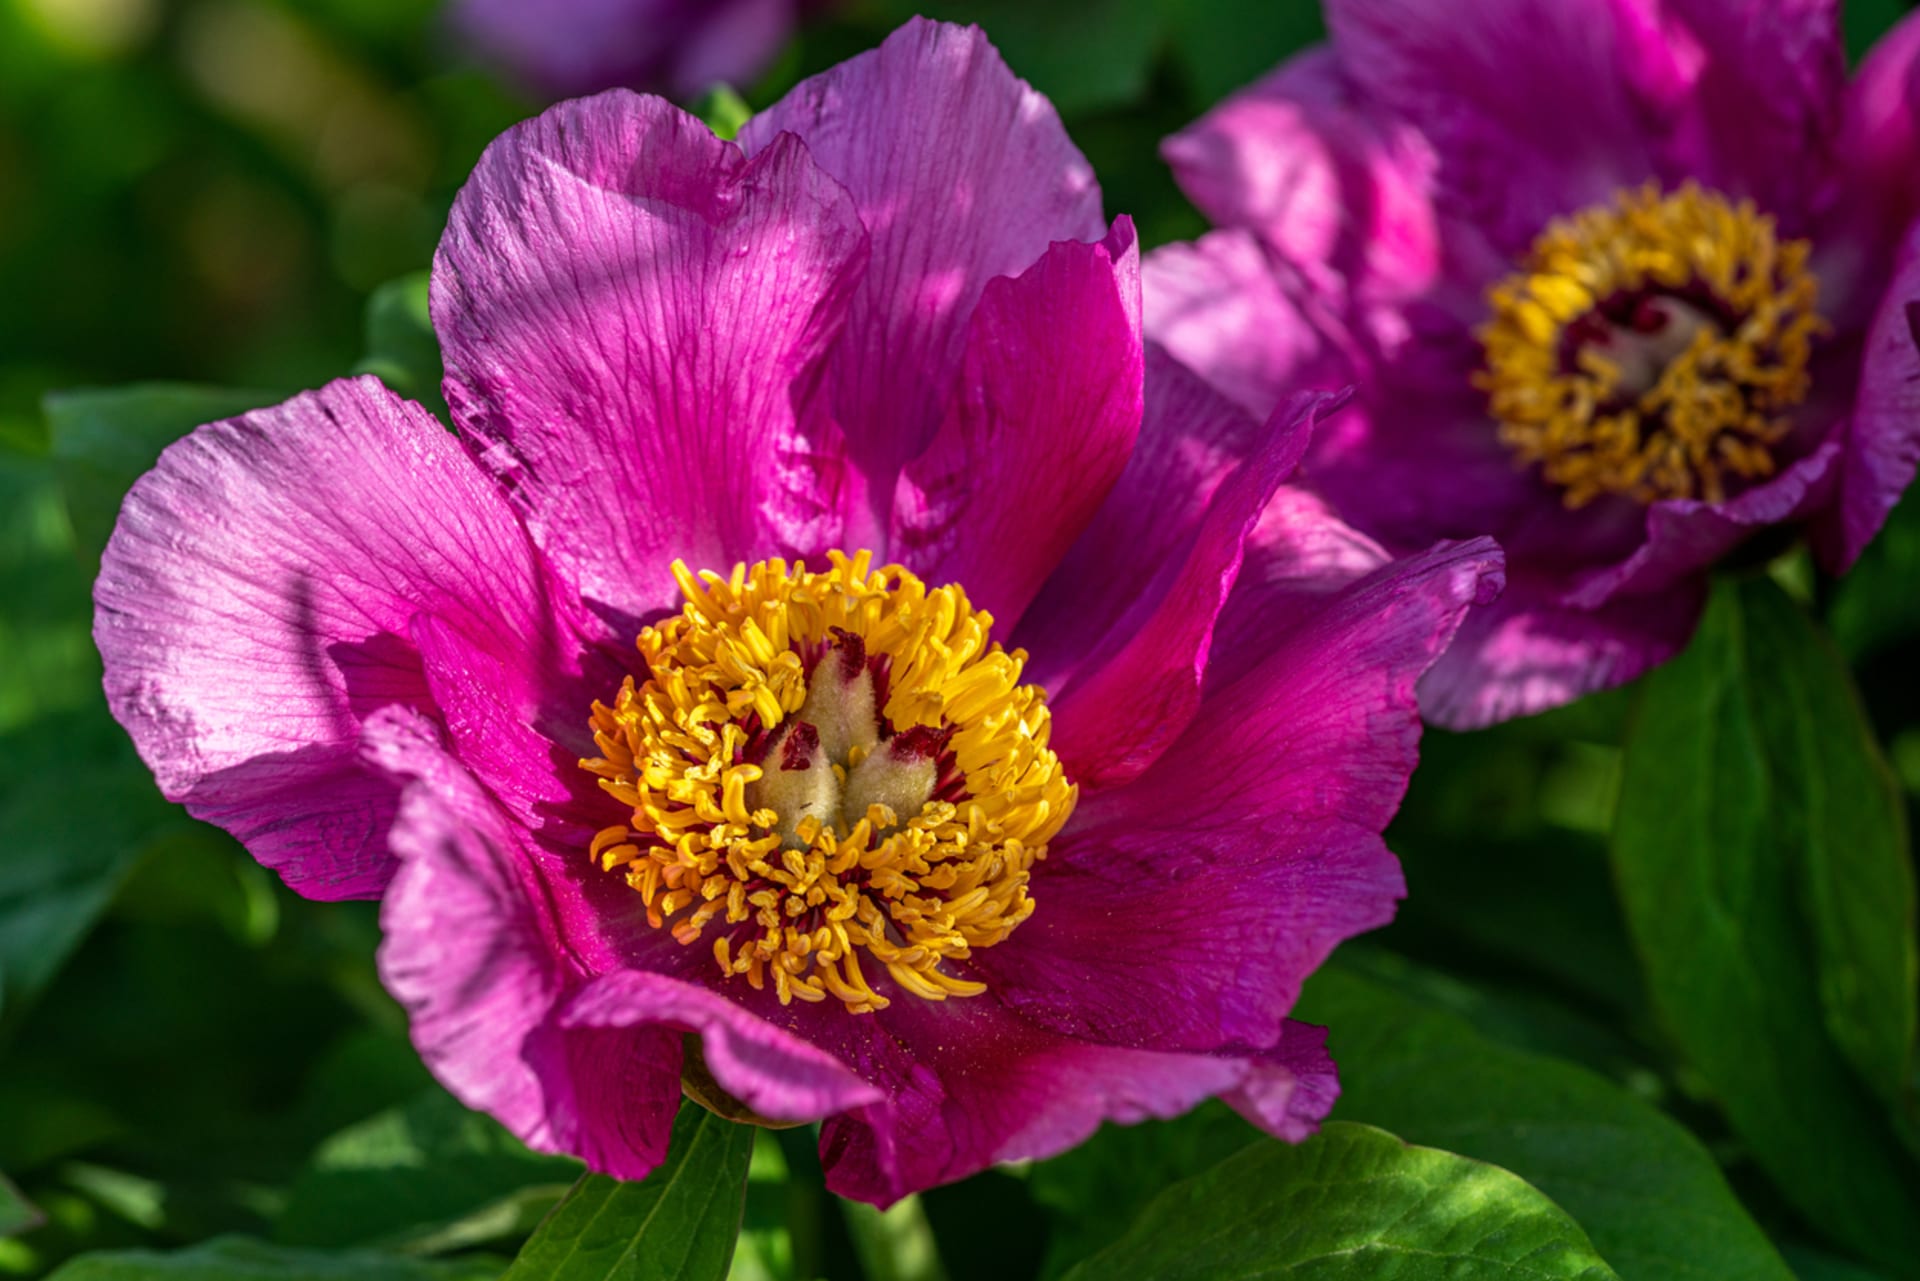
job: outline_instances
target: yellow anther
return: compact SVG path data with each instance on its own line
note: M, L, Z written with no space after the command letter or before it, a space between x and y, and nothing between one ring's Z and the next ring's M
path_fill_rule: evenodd
M930 588L899 565L873 570L870 552L833 554L824 573L779 560L736 566L728 576L671 566L686 601L680 613L642 631L638 644L649 675L593 709L591 725L602 757L581 762L632 815L592 837L590 855L641 894L650 923L690 946L720 922L711 949L719 973L774 990L781 1002L835 999L857 1014L889 1004L862 973L863 950L907 993L929 1000L978 995L985 985L941 969L1001 940L1033 911L1028 876L1078 799L1052 751L1044 691L1018 683L1026 656L990 643L991 616L972 607L958 585Z
M1478 332L1486 360L1473 382L1486 393L1502 439L1522 467L1538 464L1572 509L1609 494L1646 502L1672 498L1724 499L1731 483L1765 478L1777 467L1773 449L1790 432L1789 412L1807 397L1812 343L1826 328L1816 312L1817 282L1808 269L1809 242L1779 239L1772 218L1690 183L1667 195L1652 184L1548 225L1519 270L1488 291L1492 317Z

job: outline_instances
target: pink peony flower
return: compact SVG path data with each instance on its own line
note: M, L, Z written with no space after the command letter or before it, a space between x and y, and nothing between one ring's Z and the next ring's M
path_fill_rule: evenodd
M878 1204L1002 1160L1060 1152L1105 1120L1172 1115L1219 1094L1272 1134L1310 1133L1338 1090L1321 1031L1286 1019L1301 981L1341 939L1389 920L1403 882L1380 837L1413 768L1419 729L1412 689L1472 604L1498 589L1498 550L1481 539L1391 563L1307 496L1280 490L1325 400L1292 402L1264 429L1141 341L1132 226L1102 222L1098 189L1046 101L1012 77L979 32L914 21L875 50L807 83L727 144L666 103L620 91L556 107L497 140L458 199L435 266L433 301L459 436L365 378L194 432L130 492L96 589L109 701L169 795L229 830L303 895L383 897L381 971L438 1079L532 1144L632 1178L660 1162L683 1089L722 1114L785 1123L819 1120L830 1187Z
M1914 66L1920 21L1907 20L1846 83L1835 4L1707 0L1497 0L1466 6L1395 0L1327 0L1330 43L1297 57L1166 143L1165 153L1188 194L1223 229L1152 255L1145 266L1147 330L1211 383L1258 413L1302 385L1358 385L1357 407L1315 440L1303 473L1344 518L1393 549L1485 533L1509 555L1509 584L1498 607L1478 613L1421 688L1424 711L1437 723L1467 728L1543 709L1627 680L1676 653L1696 626L1708 567L1748 545L1760 556L1802 526L1827 570L1845 571L1911 480L1920 448L1919 364L1906 310L1920 292L1920 240L1910 233L1920 189Z
M615 87L647 87L688 99L720 83L741 86L752 82L779 54L803 9L819 7L819 0L566 0L562 3L530 3L526 0L458 0L451 11L454 28L474 50L541 95L552 98L577 96Z

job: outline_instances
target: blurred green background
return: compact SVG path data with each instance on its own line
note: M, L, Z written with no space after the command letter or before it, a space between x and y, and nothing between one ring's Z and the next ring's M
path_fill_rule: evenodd
M464 59L429 0L0 0L0 836L0 1169L46 1223L13 1236L28 1210L0 1181L0 1276L41 1276L77 1252L137 1246L172 1250L231 1233L296 1247L379 1248L339 1276L492 1276L575 1176L574 1163L533 1156L432 1086L373 972L374 907L300 901L227 839L162 802L100 698L88 585L120 495L166 440L235 406L274 400L367 363L430 396L432 354L420 352L418 284L380 290L427 267L451 197L489 139L539 106ZM1541 1052L1594 1071L1636 1107L1650 1102L1691 1127L1802 1277L1872 1277L1760 1171L1656 1024L1614 892L1606 850L1632 693L1622 692L1474 737L1434 734L1394 840L1413 893L1399 923L1350 952L1319 998L1330 1009L1370 1008L1390 1028L1430 1015L1488 1055ZM890 1L845 6L805 28L761 82L738 87L752 107L879 39L911 11L981 22L1019 72L1051 96L1100 175L1110 213L1132 213L1148 246L1204 229L1156 157L1158 140L1320 33L1318 7L1288 0L983 0L920 6ZM1240 1123L1214 1107L1184 1126L1102 1137L1079 1155L938 1190L888 1218L826 1198L805 1130L759 1140L736 1276L918 1278L1050 1276L1097 1244L1163 1180L1203 1167L1248 1137ZM1919 781L1920 510L1910 503L1847 585L1823 584L1793 560L1776 573L1833 631L1911 800ZM1857 53L1905 9L1885 0L1848 8L1849 44ZM71 388L173 383L101 402Z

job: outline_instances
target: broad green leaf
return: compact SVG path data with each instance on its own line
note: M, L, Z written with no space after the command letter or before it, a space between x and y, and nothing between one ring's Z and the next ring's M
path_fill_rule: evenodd
M1270 71L1286 58L1325 36L1320 4L1310 0L1158 0L1166 16L1174 51L1190 84L1196 107L1205 108Z
M0 1238L12 1236L39 1226L43 1219L41 1212L19 1192L4 1174L0 1174Z
M1884 1092L1910 1052L1913 1023L1913 888L1894 794L1838 664L1775 584L1761 579L1719 585L1688 652L1650 677L1627 746L1613 848L1616 881L1656 1010L1681 1052L1783 1192L1822 1230L1871 1258L1908 1261L1920 1252L1920 1173L1898 1147L1884 1112L1861 1087L1833 1035Z
M504 1280L511 1281L719 1281L726 1276L742 1221L746 1181L754 1146L755 1128L730 1122L689 1103L677 1116L667 1160L646 1179L627 1183L594 1173L583 1177L523 1249Z
M443 362L429 313L430 273L421 271L387 282L376 289L367 302L365 323L365 353L353 371L357 374L374 374L396 393L425 405L444 421L448 419L448 409L442 393Z
M0 733L11 731L42 715L87 704L99 698L99 663L92 644L90 582L74 554L74 537L52 463L46 459L0 451Z
M1710 1153L1679 1124L1602 1077L1566 1062L1489 1041L1458 1015L1430 1006L1387 984L1342 967L1325 967L1310 980L1295 1014L1330 1028L1343 1088L1334 1116L1379 1125L1407 1139L1503 1166L1537 1187L1575 1218L1625 1281L1791 1281L1791 1274L1729 1188Z
M1794 859L1815 939L1822 1005L1828 1030L1859 1072L1890 1106L1904 1110L1909 1106L1917 1022L1920 1018L1920 944L1916 943L1916 905L1904 799L1874 737L1843 662L1802 612L1778 592L1759 584L1742 595L1754 681L1749 687L1763 751L1775 776L1767 795Z
M1222 1103L1211 1101L1177 1119L1124 1126L1104 1124L1089 1140L1061 1155L1033 1166L1028 1178L1035 1199L1049 1211L1050 1219L1042 1276L1054 1277L1121 1234L1147 1203L1167 1185L1206 1171L1262 1137L1260 1132Z
M1920 579L1920 487L1914 487L1905 495L1849 572L1834 584L1825 619L1841 649L1856 662L1920 634L1920 592L1912 589Z
M203 386L155 383L108 389L74 390L50 394L44 402L52 438L51 449L66 496L78 545L91 567L107 544L127 489L154 464L165 447L202 424L228 418L280 399L272 393Z
M49 1281L489 1281L498 1274L499 1264L477 1259L449 1262L432 1262L367 1252L329 1252L288 1248L240 1238L222 1238L174 1253L133 1250L96 1253L75 1258L53 1273Z
M437 1088L337 1134L319 1148L309 1168L296 1180L275 1230L276 1239L295 1245L336 1246L405 1242L411 1250L460 1248L534 1226L524 1220L528 1208L550 1209L579 1175L579 1162L531 1153L491 1118L470 1111Z
M0 775L11 783L0 800L0 950L0 1011L9 1025L16 1021L28 1001L51 979L110 902L121 881L149 843L189 823L181 812L165 803L118 728L99 711L39 719L29 730L0 736Z
M1508 1171L1435 1149L1411 1146L1383 1130L1337 1121L1300 1146L1271 1141L1257 1142L1207 1172L1174 1185L1150 1202L1122 1236L1068 1273L1069 1281L1095 1281L1124 1276L1133 1281L1212 1281L1289 1276L1316 1281L1375 1281L1380 1278L1446 1277L1451 1281L1603 1281L1615 1277L1576 1223L1545 1196Z

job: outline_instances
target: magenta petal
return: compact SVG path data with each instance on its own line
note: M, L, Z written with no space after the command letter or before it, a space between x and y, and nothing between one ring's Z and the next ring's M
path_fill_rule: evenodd
M445 349L448 399L461 426L495 446L483 456L511 487L537 540L604 612L629 620L676 599L667 565L677 555L697 568L718 568L780 552L793 543L831 545L837 538L837 466L827 445L807 438L796 424L794 387L831 340L861 263L865 238L846 193L789 138L751 159L666 102L617 91L555 107L495 140L458 197L435 263L432 313Z
M1542 578L1515 567L1500 600L1471 614L1442 658L1420 683L1421 709L1430 724L1464 731L1561 706L1587 693L1623 684L1678 653L1692 634L1705 599L1705 580L1696 574L1653 594L1622 595L1594 608L1569 607L1560 600L1565 582Z
M1676 499L1654 503L1645 510L1646 540L1621 562L1586 574L1564 590L1567 605L1594 609L1621 596L1663 592L1706 569L1760 531L1769 527L1806 520L1830 503L1841 454L1841 442L1830 439L1806 457L1800 459L1764 483L1721 503Z
M601 976L578 994L560 1015L563 1027L655 1028L700 1035L703 1057L716 1082L755 1113L774 1120L812 1121L881 1101L882 1092L823 1049L760 1017L734 1000L703 987L659 974L627 970Z
M1221 1098L1256 1126L1290 1142L1301 1142L1318 1130L1319 1122L1329 1114L1340 1093L1336 1065L1326 1049L1328 1029L1288 1019L1279 1045L1257 1057L1245 1083Z
M1316 611L1319 602L1388 563L1391 558L1376 542L1341 521L1319 495L1288 484L1274 495L1245 544L1242 569L1227 605L1216 621L1207 676L1208 687L1223 688L1264 661L1274 636Z
M1839 500L1819 515L1815 528L1815 545L1825 569L1834 574L1845 573L1876 534L1913 478L1920 459L1920 289L1920 226L1914 227L1901 248L1891 282L1868 331L1857 398L1840 457Z
M991 611L1003 633L1010 631L1120 476L1134 448L1142 416L1143 359L1139 329L1138 251L1131 222L1123 217L1100 243L1059 242L1021 276L993 281L983 293L970 325L957 388L939 433L901 476L894 510L893 555L929 582L960 582L976 605Z
M316 898L374 897L393 871L385 840L396 789L357 763L360 723L386 704L427 707L429 693L409 630L416 615L430 616L453 632L537 659L556 643L552 586L506 501L454 440L424 411L366 378L332 384L279 406L206 426L171 447L127 497L97 583L95 637L105 661L107 698L169 797L233 832L297 891Z
M434 740L434 729L419 717L395 711L380 714L367 724L367 751L376 764L409 782L391 840L402 864L382 903L381 981L408 1011L413 1042L432 1073L463 1103L491 1114L533 1148L577 1155L598 1171L641 1178L663 1160L680 1095L678 1039L657 1029L572 1029L556 1021L556 1006L580 977L568 964L554 907L538 874L528 836Z
M1787 234L1806 235L1812 213L1824 194L1833 133L1839 119L1846 77L1837 0L1666 0L1669 11L1686 26L1685 42L1697 41L1703 58L1690 88L1688 122L1682 129L1674 167L1724 192L1751 197L1778 219Z
M1648 114L1673 105L1690 83L1689 48L1665 28L1648 0L1483 0L1471 5L1434 4L1427 0L1327 0L1325 16L1344 70L1372 100L1419 124L1436 148L1440 185L1450 200L1461 202L1505 254L1523 250L1552 216L1606 200L1655 174ZM1577 130L1578 145L1568 145L1569 129Z
M1142 267L1146 335L1256 418L1265 418L1289 391L1336 387L1352 381L1351 363L1327 341L1308 315L1319 304L1295 298L1282 268L1250 231L1235 228L1209 232L1194 243L1165 245L1148 254Z
M1298 1138L1315 1108L1332 1103L1323 1077L1298 1092L1293 1106L1280 1101L1280 1073L1310 1069L1307 1055L1226 1051L1219 1054L1179 1054L1084 1042L1040 1031L984 998L966 1001L897 1003L878 1018L841 1022L839 1054L888 1091L887 1101L829 1119L822 1131L821 1152L830 1191L883 1206L917 1190L967 1176L996 1162L1050 1157L1084 1140L1103 1120L1127 1124L1179 1115L1210 1096L1248 1088L1265 1099L1272 1129Z
M1397 863L1380 840L1416 762L1420 726L1414 686L1447 645L1471 605L1484 604L1500 586L1500 553L1486 539L1443 547L1389 566L1313 604L1267 638L1265 660L1227 688L1210 690L1185 734L1131 785L1086 795L1032 883L1036 912L1011 938L970 962L1023 1017L1064 1034L1160 1049L1211 1050L1226 1044L1273 1046L1304 978L1345 938L1388 922L1403 888Z
M1296 286L1312 293L1356 328L1355 337L1389 349L1407 337L1400 311L1417 300L1452 308L1471 324L1462 304L1479 300L1449 296L1440 216L1432 204L1434 157L1418 131L1356 94L1332 49L1322 46L1289 61L1273 73L1229 99L1163 144L1162 150L1181 186L1216 225L1253 230ZM1268 337L1282 351L1296 345L1293 334ZM1454 243L1446 252L1460 256L1464 246Z
M1223 482L1261 448L1261 421L1243 411L1151 341L1145 347L1144 409L1139 437L1120 478L1023 617L1010 643L1029 652L1028 677L1051 691L1061 691L1123 617L1138 605L1169 560L1185 553Z
M844 335L833 355L828 376L831 405L854 454L884 493L902 464L925 448L939 427L967 343L968 318L990 279L1026 270L1055 240L1099 240L1104 226L1095 178L1045 98L1012 75L980 30L913 19L880 45L804 82L742 129L741 144L752 154L771 147L783 130L800 136L817 162L850 190L872 240L872 265L855 294Z
M1821 286L1821 311L1842 328L1866 323L1883 295L1888 261L1920 211L1920 13L1908 15L1877 42L1860 66L1847 94L1835 150L1841 178L1841 200L1817 247L1813 266Z
M1294 472L1307 446L1316 416L1327 408L1331 397L1307 394L1282 407L1267 428L1265 444L1219 487L1186 547L1167 557L1140 599L1084 661L1074 679L1055 696L1053 746L1076 784L1086 791L1121 785L1140 775L1179 736L1198 709L1215 623L1239 577L1245 544L1283 479ZM1155 506L1144 498L1140 505L1150 514ZM1110 555L1129 545L1118 543Z

